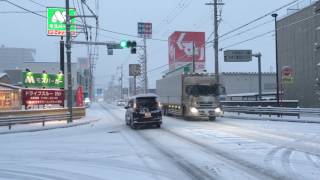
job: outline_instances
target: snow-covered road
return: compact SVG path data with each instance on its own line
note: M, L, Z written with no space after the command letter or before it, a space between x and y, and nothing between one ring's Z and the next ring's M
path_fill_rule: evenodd
M214 122L186 121L164 116L164 123L162 129L150 129L132 130L125 125L124 118L124 110L111 105L93 105L88 112L89 116L100 117L100 121L86 125L68 128L26 133L0 135L0 179L26 179L38 180L57 179L62 180L79 179L98 180L102 179L119 180L147 180L151 179L160 180L183 180L192 179L197 180L220 179L225 180L232 179L285 179L318 180L320 176L320 124L310 124L283 122L245 120L221 118Z

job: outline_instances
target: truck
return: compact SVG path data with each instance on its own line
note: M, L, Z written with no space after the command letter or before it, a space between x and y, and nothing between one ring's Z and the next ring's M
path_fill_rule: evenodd
M164 115L182 116L182 117L194 119L205 119L214 120L218 117L222 115L222 110L220 104L219 97L221 86L217 82L217 80L214 74L206 73L183 73L167 76L165 76L161 79L156 81L156 91L162 106L162 111Z

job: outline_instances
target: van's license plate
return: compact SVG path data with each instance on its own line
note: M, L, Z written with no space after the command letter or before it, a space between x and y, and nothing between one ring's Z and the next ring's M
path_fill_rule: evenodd
M152 117L150 112L146 112L145 114L145 118L149 118Z

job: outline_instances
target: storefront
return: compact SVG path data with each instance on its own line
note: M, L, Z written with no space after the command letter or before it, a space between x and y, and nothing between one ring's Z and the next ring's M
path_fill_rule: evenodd
M19 87L14 86L2 83L0 83L0 111L15 110L20 110L21 108L21 88Z

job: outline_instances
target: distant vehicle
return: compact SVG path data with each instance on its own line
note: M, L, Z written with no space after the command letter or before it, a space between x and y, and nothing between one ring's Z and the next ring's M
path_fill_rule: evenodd
M200 119L207 118L210 120L214 120L218 117L222 115L222 111L220 105L219 95L222 88L219 84L217 84L216 78L213 74L205 73L189 73L183 74L166 76L162 79L157 81L156 85L157 93L159 100L163 103L162 110L164 115L168 115L181 116L188 118Z
M91 102L89 98L87 98L89 97L85 98L84 103L86 108L89 108L91 104Z
M143 94L135 96L134 96L129 99L128 103L125 107L126 111L125 118L126 124L132 128L135 129L139 126L144 125L154 125L159 128L161 127L162 121L162 115L160 106L160 102L158 100L158 96L154 94Z
M123 100L118 100L117 102L117 106L125 106L126 104L127 103Z

